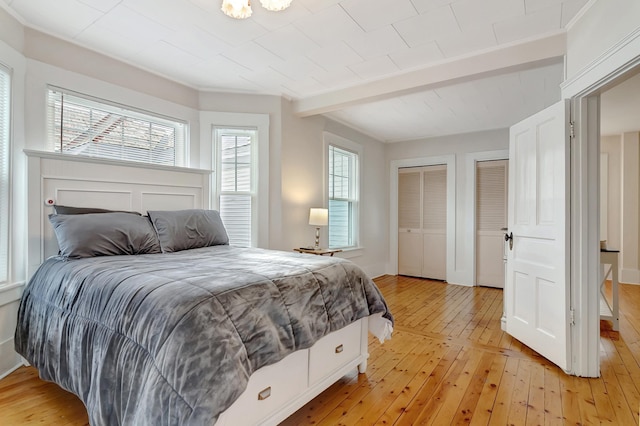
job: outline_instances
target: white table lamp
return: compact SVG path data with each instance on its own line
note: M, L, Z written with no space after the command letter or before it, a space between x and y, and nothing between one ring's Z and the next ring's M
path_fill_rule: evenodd
M324 208L311 208L309 216L309 224L315 226L316 228L315 244L314 249L319 250L320 249L319 240L319 234L320 226L328 226L328 209Z

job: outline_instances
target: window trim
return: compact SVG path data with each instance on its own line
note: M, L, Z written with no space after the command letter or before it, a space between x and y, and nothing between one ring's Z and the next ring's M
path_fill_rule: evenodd
M329 203L329 147L333 146L352 153L356 155L355 192L355 207L356 211L353 215L353 245L346 247L336 247L348 251L353 251L361 249L361 232L360 228L362 211L361 206L362 202L361 197L362 192L363 174L363 169L362 165L364 160L363 151L363 146L350 140L330 132L325 131L323 132L324 184L324 196L325 204L328 209ZM329 228L327 225L324 238L328 245Z
M46 92L45 108L47 109L45 130L46 150L68 156L84 156L82 154L70 154L65 151L55 151L55 144L51 137L53 134L51 127L53 124L49 109L50 105L50 97L52 92L57 92L75 97L87 102L87 108L103 108L112 112L149 122L156 118L158 123L170 126L181 124L183 127L181 147L175 146L175 160L174 165L161 164L152 162L112 158L92 155L84 155L86 157L95 158L110 161L119 161L139 163L167 167L178 167L189 168L190 164L190 129L189 122L185 120L130 105L125 104L53 85L47 85ZM182 157L182 161L178 160Z
M258 147L256 191L260 194L256 211L258 215L257 247L270 248L270 233L273 229L279 236L279 229L273 227L270 222L270 178L269 174L270 142L269 134L270 130L270 119L269 114L200 111L200 167L212 170L211 179L217 179L216 171L213 162L214 157L213 132L214 127L230 128L237 127L252 127L258 130ZM216 195L213 191L210 199L212 208L217 208L215 203ZM216 180L211 180L211 188L215 188ZM275 148L278 149L280 142L275 139Z
M214 193L212 198L213 204L220 211L220 196L226 194L234 194L249 195L251 198L251 240L250 247L258 247L259 220L258 207L260 204L260 196L257 189L258 185L259 155L259 142L258 129L254 127L226 126L214 126L212 134L213 141L212 162L214 166L214 171L222 171L222 164L221 147L220 145L222 133L245 136L249 132L253 133L251 142L250 191L223 191L221 187L222 185L221 173L215 173L215 180Z
M12 216L13 193L12 188L13 181L12 176L12 159L13 151L12 147L13 133L13 116L12 112L13 104L13 69L5 64L0 63L0 71L6 73L8 80L8 96L7 101L8 105L7 136L7 143L6 147L0 147L0 149L6 150L6 177L7 175L6 188L7 192L6 205L0 211L6 218L6 227L5 231L6 237L5 241L0 242L6 250L6 258L1 259L6 273L6 277L0 277L0 288L5 288L11 284L13 275L12 266L12 246L11 242Z

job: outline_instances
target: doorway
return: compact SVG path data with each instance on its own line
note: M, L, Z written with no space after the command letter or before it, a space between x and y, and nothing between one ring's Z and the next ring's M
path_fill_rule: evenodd
M572 344L575 357L572 370L573 374L590 377L600 376L599 334L600 330L600 222L600 183L601 95L610 89L624 82L640 72L640 55L616 69L612 70L608 61L599 62L601 66L591 70L592 79L593 85L581 90L575 90L570 83L563 88L563 96L572 99L572 118L575 136L571 151L571 261L571 301L576 313ZM578 86L581 81L573 81Z

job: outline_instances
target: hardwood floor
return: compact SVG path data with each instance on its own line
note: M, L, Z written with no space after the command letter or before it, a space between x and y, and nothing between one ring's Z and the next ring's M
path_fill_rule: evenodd
M589 379L569 376L528 348L501 331L502 291L483 287L470 288L406 277L386 276L376 280L396 319L393 339L382 344L371 337L369 365L366 374L352 373L344 377L284 422L285 426L308 424L335 425L412 425L416 424L529 425L588 425L592 424L639 425L640 393L640 286L620 285L620 332L612 331L610 322L601 320L601 378ZM22 368L0 381L0 425L48 424L63 425L87 425L87 416L82 403L74 396L49 383L39 380L33 368Z

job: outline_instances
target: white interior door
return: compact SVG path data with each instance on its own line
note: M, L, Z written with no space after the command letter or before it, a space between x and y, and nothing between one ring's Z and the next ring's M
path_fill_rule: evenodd
M476 167L476 281L477 285L499 288L504 288L505 273L504 262L504 229L507 225L507 180L508 160L477 161Z
M505 301L506 329L508 333L565 370L570 370L570 326L569 305L570 287L568 261L569 257L568 219L569 151L569 101L562 101L514 125L510 130L508 220L508 235L512 235L512 246L507 255L507 273L504 297Z

